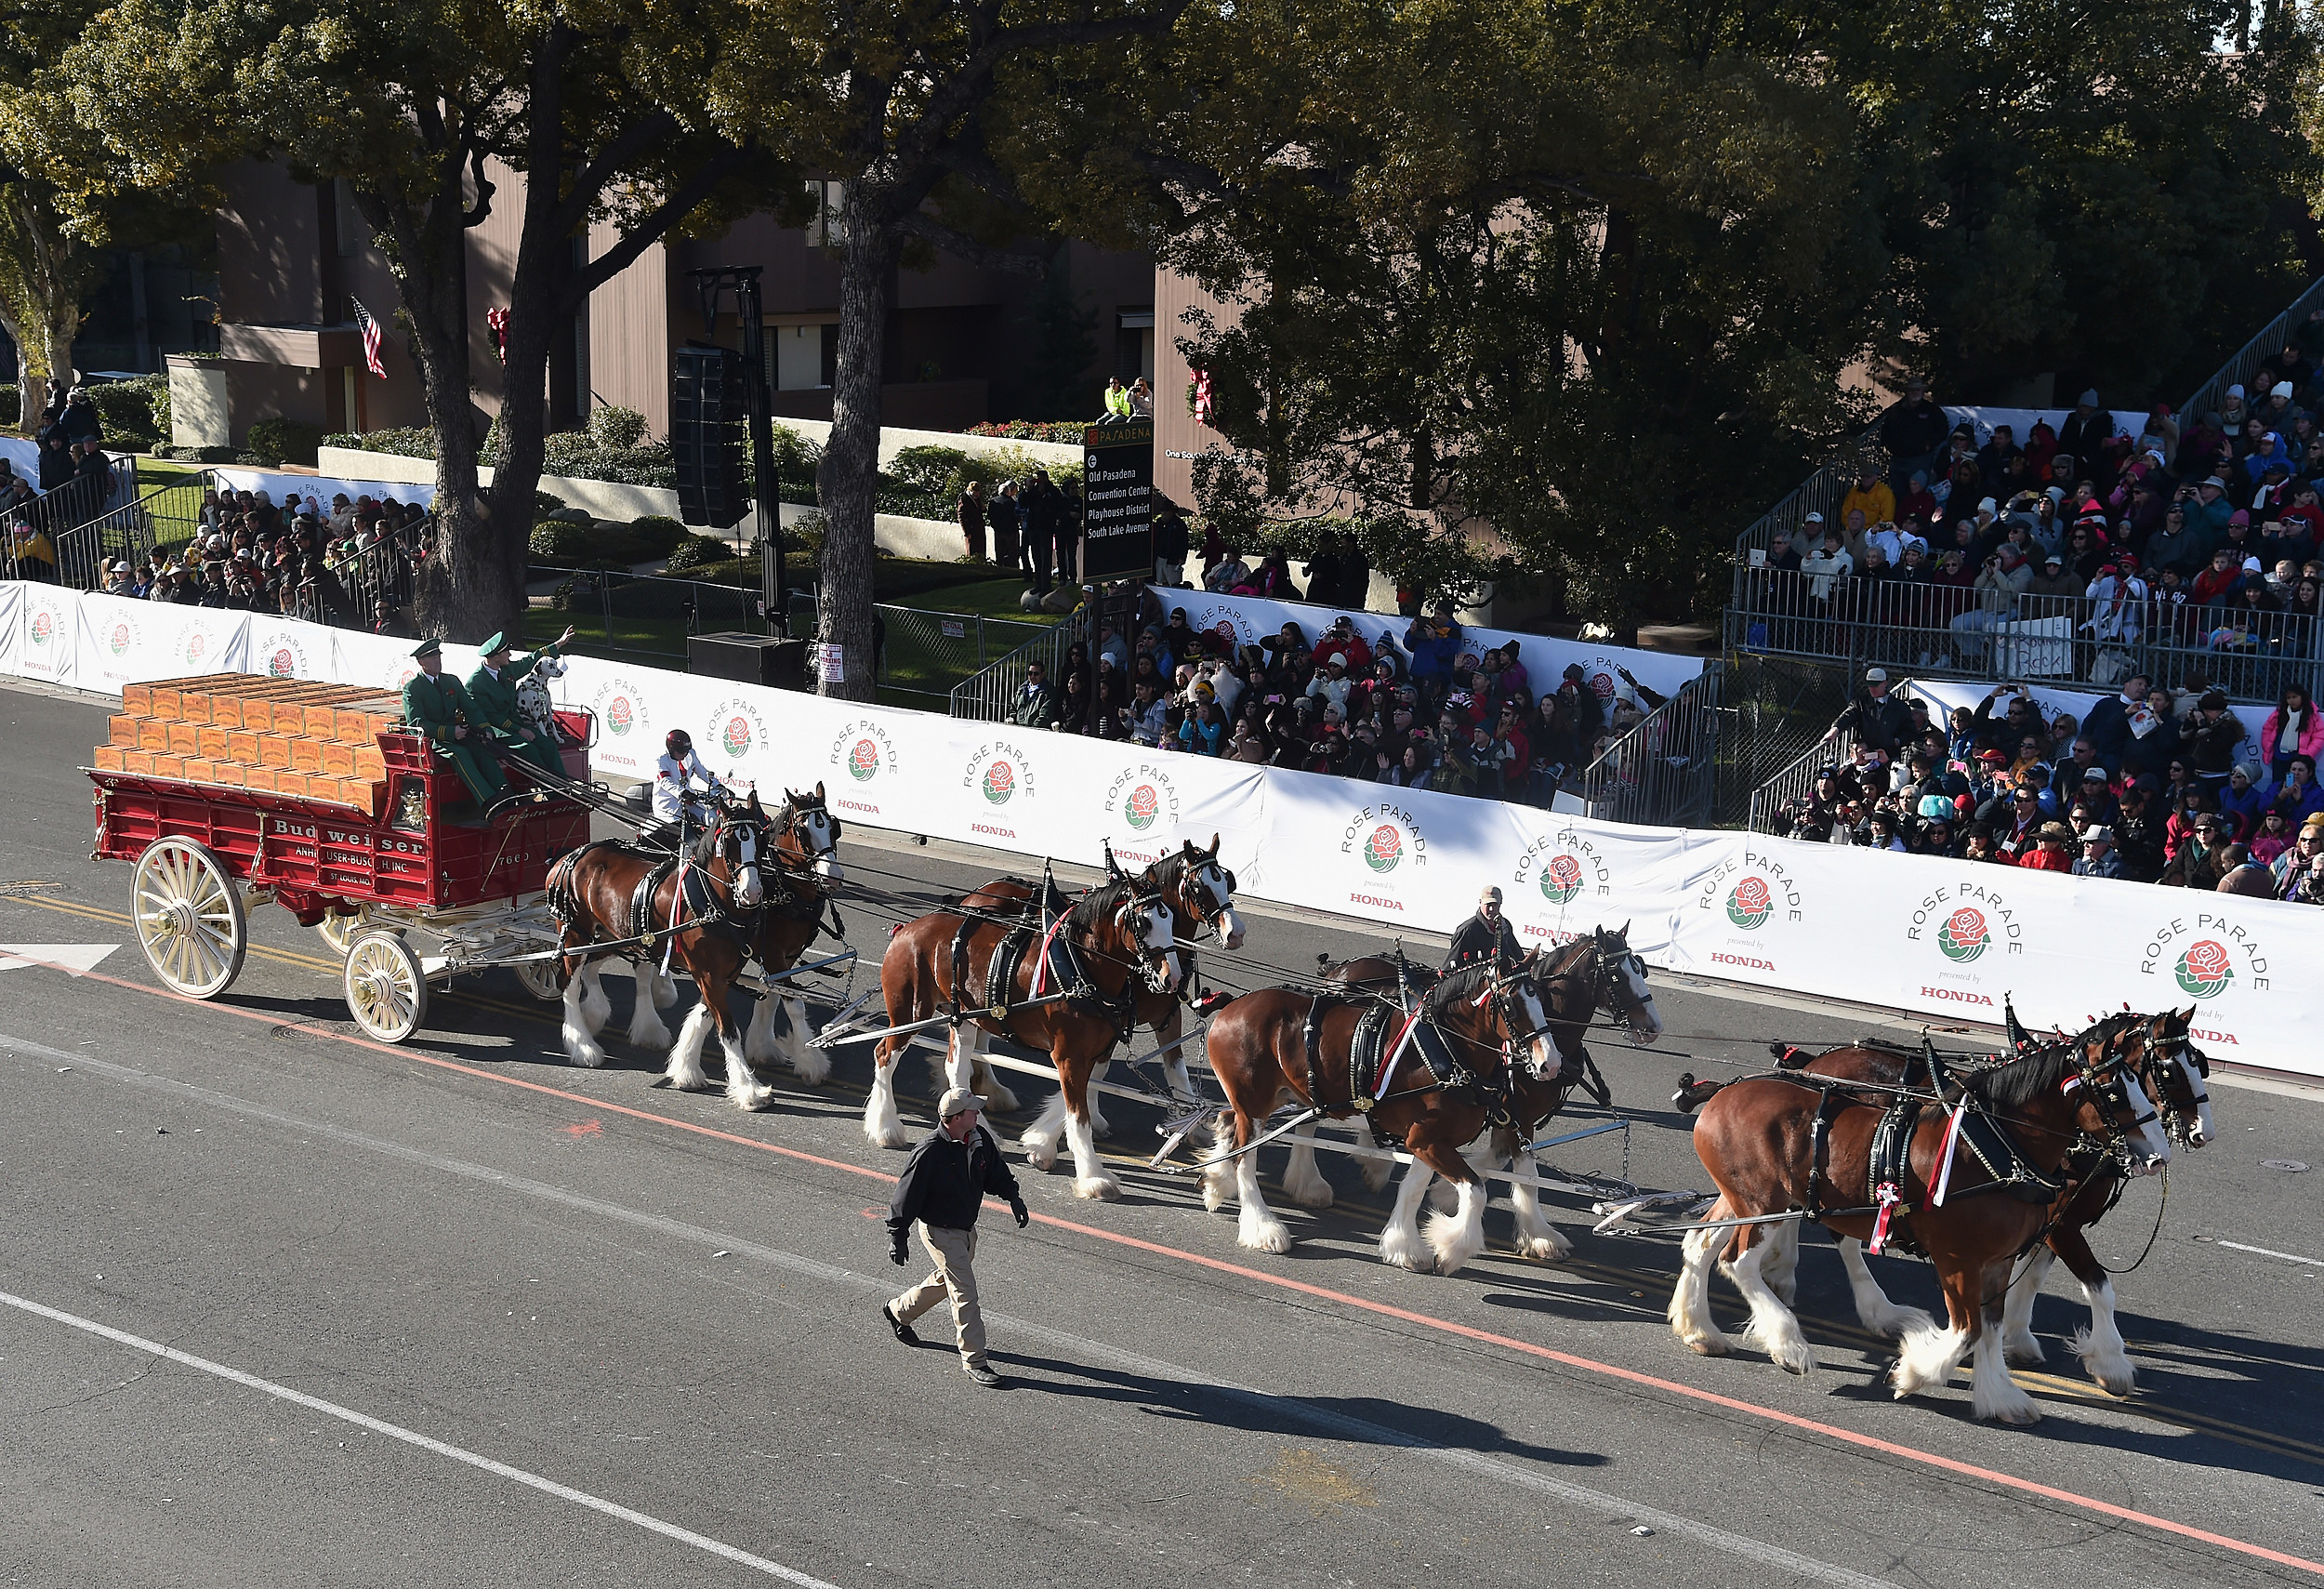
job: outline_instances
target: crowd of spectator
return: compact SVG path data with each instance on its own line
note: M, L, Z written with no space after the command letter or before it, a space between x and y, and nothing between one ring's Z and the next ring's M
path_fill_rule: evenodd
M1954 421L1917 380L1883 417L1878 432L1887 466L1868 456L1831 519L1816 511L1765 552L1769 577L1746 601L1762 624L1805 619L1812 630L1798 645L1769 638L1774 649L1834 650L1934 669L1987 670L2002 625L2061 617L2071 641L2042 671L2115 684L2156 648L2204 654L2213 678L2255 699L2274 694L2270 661L2316 659L2324 600L2324 311L2317 312L2282 351L2261 364L2251 391L2235 384L2219 410L2191 417L2155 404L2137 436L2124 434L2091 390L2056 426L2039 419L2022 438L2000 424L1982 444L1971 423Z
M1875 668L1827 738L1853 740L1849 758L1820 768L1813 790L1781 812L1781 824L1793 839L2324 905L2324 790L2317 782L2317 755L2324 752L2324 718L2304 688L2288 685L2259 729L2257 759L2238 759L2247 733L2222 692L2199 685L2172 694L2134 674L2079 722L2067 713L2049 718L2025 685L1997 685L1978 704L1933 722L1927 703L1892 693L1884 669Z
M1621 671L1626 688L1610 703L1602 701L1577 664L1553 682L1534 681L1518 641L1483 646L1472 641L1447 601L1408 624L1399 644L1384 633L1377 646L1358 633L1352 616L1336 616L1314 640L1295 622L1254 644L1232 645L1218 632L1194 629L1183 606L1165 607L1151 589L1132 634L1100 621L1094 645L1074 642L1058 680L1038 660L1028 664L1009 714L1018 725L1126 741L1152 748L1543 806L1663 697ZM1328 563L1320 579L1327 583L1344 576Z
M57 542L114 506L118 489L112 457L102 450L103 423L86 391L52 380L34 436L38 451L33 476L18 473L12 460L0 457L0 524L6 524L6 562L12 565L12 577L54 582L57 577Z
M337 494L326 508L316 497L290 497L277 505L265 491L212 490L205 492L193 538L176 549L155 549L143 563L116 559L103 564L99 588L104 593L154 602L283 616L395 633L407 619L411 573L432 552L432 523L417 505Z

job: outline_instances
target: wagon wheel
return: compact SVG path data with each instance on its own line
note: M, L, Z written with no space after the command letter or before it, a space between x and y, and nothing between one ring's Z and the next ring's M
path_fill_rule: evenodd
M418 957L399 934L376 929L360 934L350 947L343 974L343 987L350 1014L363 1032L382 1042L401 1042L420 1026L427 1013L428 986Z
M248 943L246 914L235 879L213 852L190 839L167 836L149 846L137 862L132 885L132 917L145 957L156 974L174 991L197 999L213 999L232 984L243 965Z
M341 914L327 911L316 927L319 934L337 954L344 958L355 938L364 926L363 917L359 913Z
M545 1002L561 1000L560 961L554 959L544 960L530 960L518 963L511 968L527 992Z

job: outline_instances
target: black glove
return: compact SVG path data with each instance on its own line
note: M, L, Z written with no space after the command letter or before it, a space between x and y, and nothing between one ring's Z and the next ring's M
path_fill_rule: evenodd
M892 1238L891 1253L891 1262L901 1267L908 1263L908 1248L906 1236L897 1232Z
M1023 1229L1029 1225L1030 1216L1025 1203L1020 1198L1011 1203L1010 1207L1018 1228Z

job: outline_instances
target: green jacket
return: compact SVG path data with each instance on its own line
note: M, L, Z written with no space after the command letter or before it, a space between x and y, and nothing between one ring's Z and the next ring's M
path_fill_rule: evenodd
M477 707L456 676L439 674L432 680L423 672L407 681L403 689L403 716L406 722L423 730L433 743L448 747L455 743L453 729L461 722L473 728L482 722Z
M467 694L474 705L469 717L472 724L487 727L514 737L520 730L517 712L516 687L545 657L559 654L553 642L535 653L510 662L495 681L488 669L481 664L467 681Z

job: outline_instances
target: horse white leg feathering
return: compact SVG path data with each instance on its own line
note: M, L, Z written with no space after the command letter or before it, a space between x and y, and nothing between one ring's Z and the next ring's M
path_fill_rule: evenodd
M1847 1271L1853 1300L1860 1323L1870 1332L1894 1339L1914 1330L1930 1330L1935 1328L1933 1317L1923 1309L1893 1304L1871 1274L1862 1251L1862 1242L1843 1236L1837 1240L1840 1258ZM1795 1245L1797 1240L1797 1223L1789 1226Z
M1330 1207L1335 1198L1327 1181L1321 1175L1316 1159L1313 1121L1297 1128L1294 1143L1283 1178L1283 1186L1287 1198L1303 1208L1319 1209Z
M1761 1277L1787 1307L1796 1307L1797 1263L1800 1243L1799 1222L1795 1221L1762 1228L1763 1240L1770 1247L1761 1267Z
M753 1001L753 1008L744 1039L744 1053L753 1063L771 1063L779 1057L781 1049L776 1031L778 1000L773 995L763 995Z
M979 1051L979 1034L974 1027L965 1025L953 1028L948 1043L944 1069L945 1087L966 1089L971 1087L975 1061Z
M832 1066L828 1052L811 1046L807 1010L804 999L787 995L780 1001L786 1027L777 1034L777 1050L802 1083L809 1086L820 1085L827 1079Z
M1102 1138L1111 1136L1111 1127L1103 1112L1098 1085L1104 1081L1110 1071L1112 1061L1101 1062L1092 1071L1086 1095L1086 1105L1091 1130L1095 1136Z
M737 1107L749 1112L762 1111L772 1106L773 1090L757 1079L740 1038L721 1028L718 1033L725 1059L727 1078L726 1095Z
M1246 1154L1235 1162L1234 1172L1239 1205L1238 1239L1242 1245L1261 1251L1279 1254L1289 1251L1292 1240L1287 1226L1271 1210L1262 1197L1254 1154Z
M876 1145L885 1148L901 1148L906 1145L906 1135L897 1109L894 1093L895 1076L901 1050L890 1052L884 1058L875 1055L875 1073L865 1110L864 1128L866 1138Z
M1908 1329L1899 1341L1899 1355L1891 1376L1895 1399L1944 1385L1973 1344L1972 1331L1933 1322L1927 1329ZM1998 1342L1997 1331L1985 1331Z
M1416 1218L1435 1172L1417 1160L1406 1167L1405 1177L1379 1239L1380 1256L1387 1264L1423 1273L1433 1265L1433 1256L1422 1240Z
M584 975L577 973L567 982L562 998L561 1039L571 1064L587 1067L600 1067L606 1064L607 1055L593 1039L593 1032L587 1020Z
M597 961L588 961L583 967L578 975L585 987L580 1011L588 1032L593 1036L601 1030L610 1019L612 1003L601 984L601 967Z
M1067 1124L1067 1106L1062 1090L1047 1098L1037 1119L1020 1134L1019 1143L1027 1152L1031 1167L1045 1172L1053 1168Z
M1716 1322L1709 1304L1709 1279L1719 1251L1731 1238L1731 1232L1724 1228L1689 1232L1683 1240L1683 1266L1666 1314L1675 1335L1692 1350L1704 1355L1723 1355L1732 1349L1732 1342ZM1706 1218L1727 1218L1723 1202L1714 1205Z
M653 970L651 981L651 1000L656 1010L666 1010L675 1005L680 996L676 979L656 967Z
M1523 1257L1542 1261L1560 1261L1571 1255L1572 1244L1548 1222L1541 1211L1538 1189L1525 1184L1512 1184L1511 1198L1515 1219L1518 1251ZM1525 1174L1538 1174L1538 1167L1531 1153L1519 1152L1512 1156L1512 1170Z
M2054 1252L2045 1244L2037 1245L2027 1253L2010 1286L2002 1312L2001 1335L2006 1362L2035 1366L2046 1362L2046 1351L2031 1329L2031 1318L2047 1273L2054 1261Z
M641 966L636 973L636 993L632 1019L627 1031L628 1041L634 1046L643 1048L667 1048L671 1042L671 1034L657 1013L651 993L653 973Z
M698 1004L689 1013L670 1049L665 1074L674 1087L682 1092L709 1091L712 1085L702 1066L702 1053L708 1036L717 1024L714 1014L706 1004ZM650 1009L650 1000L640 999L640 1009Z
M2135 1368L2128 1354L2116 1319L2116 1299L2111 1278L2105 1279L2094 1289L2084 1282L2082 1290L2093 1312L2092 1325L2079 1331L2068 1344L2091 1375L2110 1395L2127 1397L2135 1388Z
M1760 1272L1767 1255L1767 1242L1759 1239L1738 1258L1721 1266L1750 1305L1751 1318L1745 1339L1767 1351L1774 1361L1787 1371L1801 1374L1811 1372L1816 1366L1813 1351L1805 1340L1797 1318L1776 1295Z
M1480 1179L1457 1185L1457 1212L1451 1215L1433 1213L1425 1236L1434 1253L1436 1272L1449 1276L1486 1250L1484 1215L1486 1200L1486 1186Z
M1980 1420L1995 1420L2014 1425L2028 1425L2040 1421L2040 1414L2031 1397L2011 1378L2005 1357L1999 1309L1985 1313L1974 1344L1973 1371L1973 1411Z
M1068 1112L1066 1132L1076 1168L1075 1194L1079 1198L1108 1200L1118 1198L1122 1192L1117 1181L1105 1171L1097 1152L1093 1129L1086 1117L1075 1117Z

